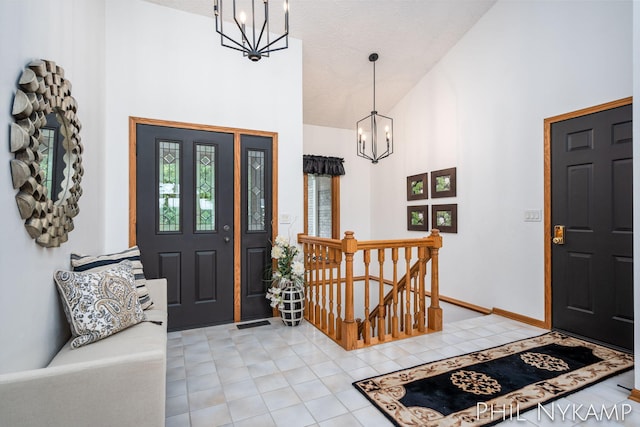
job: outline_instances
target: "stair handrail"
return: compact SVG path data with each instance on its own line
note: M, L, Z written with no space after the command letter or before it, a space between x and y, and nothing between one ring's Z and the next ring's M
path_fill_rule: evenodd
M419 266L420 261L418 260L411 266L410 271L404 274L402 278L398 282L398 284L396 292L399 293L404 291L407 283L410 283L410 280L418 274L420 265ZM382 306L388 307L393 299L394 293L392 288L384 297ZM368 319L370 323L374 321L378 316L379 314L379 304L369 313ZM365 323L363 322L358 322L358 336L362 338L362 334ZM431 258L430 254L427 254L427 259L423 262L426 264Z

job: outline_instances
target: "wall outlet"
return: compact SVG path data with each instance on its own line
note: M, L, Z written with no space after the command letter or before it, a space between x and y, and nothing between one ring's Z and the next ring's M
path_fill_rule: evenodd
M527 222L541 222L542 220L542 211L540 210L525 210L524 213L524 221Z

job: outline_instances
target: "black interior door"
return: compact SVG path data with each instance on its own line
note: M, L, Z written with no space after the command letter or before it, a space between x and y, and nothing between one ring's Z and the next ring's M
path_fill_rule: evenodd
M242 320L271 317L272 311L268 301L265 297L271 259L272 211L272 137L249 135L241 135L241 153L242 187L241 218L242 228L241 249L242 255L241 314Z
M552 323L555 328L629 350L633 349L633 313L632 196L632 106L628 105L551 124L552 226L565 225L565 242L552 245Z
M234 269L234 221L233 157L234 134L137 124L136 132L137 202L136 240L141 252L146 276L151 278L164 277L168 280L168 328L174 330L233 321Z

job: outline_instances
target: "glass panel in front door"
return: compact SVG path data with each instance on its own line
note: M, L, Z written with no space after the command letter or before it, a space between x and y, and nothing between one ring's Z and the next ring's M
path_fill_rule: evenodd
M216 229L215 224L215 203L216 197L215 174L216 160L215 145L196 144L196 157L195 161L196 175L196 200L195 215L196 231L213 231Z
M247 154L248 156L248 201L247 205L248 211L248 222L247 227L248 231L265 231L265 179L264 175L265 161L265 153L262 151L252 150L248 150Z
M159 232L176 232L180 230L180 143L167 141L159 141L159 153L158 157L159 163L159 180L158 184L159 188L159 213L158 217L159 221L158 228Z

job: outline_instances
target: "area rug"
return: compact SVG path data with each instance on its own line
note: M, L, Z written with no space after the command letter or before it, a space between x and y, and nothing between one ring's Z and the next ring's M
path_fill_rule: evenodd
M536 407L547 419L557 415L542 405L623 372L633 367L633 356L595 344L555 332L550 332L543 335L460 356L453 357L354 382L354 386L397 426L446 427L465 427L493 425L506 420L522 420L521 414ZM581 417L585 415L584 408L559 408ZM608 415L613 408L604 408Z

